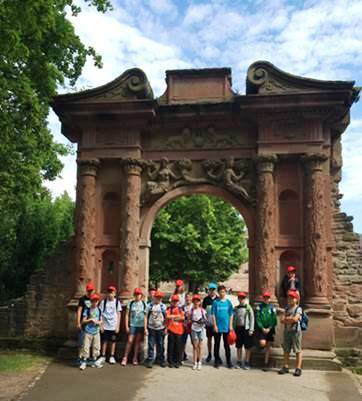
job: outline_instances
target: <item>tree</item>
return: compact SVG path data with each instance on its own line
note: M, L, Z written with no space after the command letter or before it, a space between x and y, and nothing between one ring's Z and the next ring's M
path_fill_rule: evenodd
M246 226L238 211L229 204L218 198L201 195L194 195L187 197L182 197L172 202L158 214L153 227L151 237L152 244L150 262L150 278L152 282L167 281L182 278L189 281L191 288L195 288L208 281L223 281L239 269L241 263L247 261Z
M10 268L15 247L19 247L17 230L19 219L32 203L43 196L42 180L54 180L60 173L63 167L59 157L70 151L62 145L55 142L47 126L47 119L50 101L55 94L58 87L65 84L74 85L88 57L92 57L96 65L101 67L101 60L92 47L86 47L75 33L73 26L66 16L70 14L76 16L81 10L76 0L0 0L0 133L1 137L0 156L0 241L2 245L0 249L0 272ZM111 6L109 0L84 0L83 4L95 7L101 12L106 12Z
M73 220L74 210L74 202L66 192L62 195L53 201L49 192L44 192L41 197L27 204L22 213L17 221L16 232L17 243L12 253L9 268L0 271L0 299L4 299L21 296L25 292L26 286L32 273L43 269L47 259L54 251L61 242L69 239L74 230Z

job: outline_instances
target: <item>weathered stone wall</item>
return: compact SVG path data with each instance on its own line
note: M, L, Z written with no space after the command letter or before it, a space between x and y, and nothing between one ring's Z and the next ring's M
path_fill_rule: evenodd
M32 276L24 298L25 311L24 332L24 336L47 337L68 337L68 311L67 304L73 294L74 288L72 283L74 282L72 275L73 242L69 241L61 245L49 259L43 271L35 274Z
M353 218L340 210L340 200L343 195L340 194L338 186L341 178L341 169L342 163L340 142L338 141L334 146L333 150L334 152L332 160L332 204L334 215L333 224L333 228L335 240L335 248L333 254L333 297L332 304L334 312L336 347L339 348L349 347L354 348L362 348L362 252L359 234L354 232L352 222Z

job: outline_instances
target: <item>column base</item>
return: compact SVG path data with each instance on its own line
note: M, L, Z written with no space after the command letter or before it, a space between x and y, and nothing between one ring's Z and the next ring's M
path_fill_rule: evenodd
M309 320L309 325L308 330L302 333L303 339L303 347L311 349L320 350L324 350L328 351L332 350L335 346L335 333L333 319L331 310L321 309L305 308L306 313L308 314Z

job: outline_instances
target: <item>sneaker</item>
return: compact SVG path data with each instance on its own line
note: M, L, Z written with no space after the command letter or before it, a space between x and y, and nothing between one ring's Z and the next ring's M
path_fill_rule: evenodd
M151 360L146 360L145 363L145 367L148 368L152 368L153 366L153 364Z
M187 361L188 359L188 357L186 353L184 353L183 357L183 361Z
M264 365L262 369L262 371L267 372L269 372L271 369L269 365L269 363L264 363Z
M241 369L242 367L242 362L238 361L237 361L234 367L236 369Z
M80 364L80 370L85 370L87 366L87 365L86 361L82 361Z
M192 369L195 370L198 368L198 363L194 363Z
M137 366L139 363L137 359L134 359L132 363L134 366Z
M124 356L121 362L121 366L126 366L127 364L127 358L125 357Z
M160 361L160 366L161 368L165 368L166 366L166 364L163 360L161 363Z
M93 360L88 360L87 363L87 367L91 367L94 368L96 367L95 363L96 361L92 359Z
M178 369L179 367L180 369L181 363L178 362L174 364L174 367Z
M168 362L168 366L169 368L173 368L174 366L172 362Z
M113 355L109 358L109 363L112 364L116 364L116 361Z
M98 368L102 368L104 365L102 358L101 357L97 359L94 363L94 367Z
M232 361L228 361L227 363L227 367L230 369L232 369L234 367L232 363L230 362Z
M298 377L302 375L302 370L298 368L296 368L293 374L293 376L294 376Z
M215 361L214 366L214 367L218 369L220 366L220 361Z
M106 357L105 356L101 356L97 359L101 362L100 363L104 364L106 361Z
M287 367L283 367L277 372L280 374L287 374L289 373L289 369Z
M243 366L243 369L246 370L250 370L250 364L249 363L245 363Z
M206 359L206 362L209 363L211 361L212 357L211 353L209 354L208 355Z
M197 370L201 370L202 368L202 363L200 362L198 362L197 366Z

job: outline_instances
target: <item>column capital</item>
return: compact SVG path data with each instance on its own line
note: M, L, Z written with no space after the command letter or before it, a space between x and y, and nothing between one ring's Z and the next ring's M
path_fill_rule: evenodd
M310 153L312 154L307 154L301 157L301 161L307 170L312 171L310 172L318 171L322 171L323 169L323 164L327 159L328 161L328 156L322 153Z
M145 164L144 160L132 158L127 158L125 159L121 159L120 162L121 167L122 167L127 174L134 175L140 175Z
M260 173L273 173L275 164L277 163L278 159L277 155L275 154L260 154L255 157L255 162L257 167L257 171Z
M77 163L79 168L80 175L84 176L86 175L91 176L95 176L97 175L97 171L99 167L100 163L99 159L93 158L91 159L77 159Z

